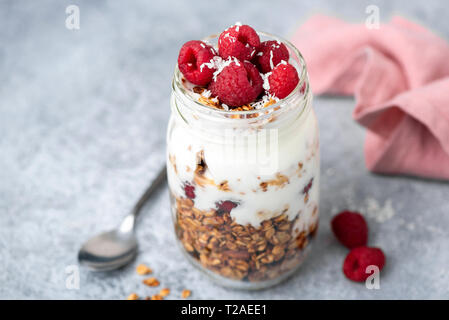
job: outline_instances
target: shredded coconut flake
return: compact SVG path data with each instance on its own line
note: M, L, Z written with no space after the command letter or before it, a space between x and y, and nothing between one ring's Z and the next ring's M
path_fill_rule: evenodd
M279 99L273 95L272 95L268 93L262 97L262 99L256 102L251 104L254 108L258 110L264 108L264 107L269 101L273 99L274 100L277 102L279 101Z
M236 29L234 29L238 32L239 31L239 27L242 26L241 22L237 22L235 23Z
M273 51L270 51L270 65L271 69L274 69L273 58Z
M201 94L202 96L206 98L210 98L211 94L212 94L210 90L204 90Z
M240 66L238 59L231 57L229 57L225 60L224 61L221 57L217 57L217 56L213 58L215 65L216 70L213 75L213 79L215 82L217 77L223 70L223 69L233 63L234 63L238 66Z
M269 91L270 89L270 87L268 79L269 77L272 73L273 72L269 72L265 74L260 74L263 80L263 88L265 91Z
M209 62L204 62L204 63L200 65L200 71L201 73L204 67L209 67L207 68L212 69L215 67L215 63L214 59L217 57L212 58Z

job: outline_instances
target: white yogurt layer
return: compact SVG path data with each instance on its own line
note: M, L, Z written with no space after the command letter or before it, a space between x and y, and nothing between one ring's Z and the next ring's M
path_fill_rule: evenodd
M231 210L231 216L238 223L244 225L249 224L256 227L263 221L280 214L284 209L290 220L299 214L299 218L293 228L300 232L317 222L318 214L311 214L318 207L319 197L319 143L317 122L314 112L310 109L307 114L303 114L300 121L295 121L287 128L272 131L260 130L259 134L266 132L268 140L253 134L248 138L242 132L223 130L222 134L211 136L201 134L199 130L189 127L180 119L175 119L178 115L172 115L169 125L168 136L168 181L171 192L178 197L185 197L184 183L187 182L195 186L194 206L202 211L216 208L216 202L230 200L239 204ZM205 177L212 179L214 184L199 185L194 183L194 173L197 163L197 153L204 152L204 159L207 166ZM308 198L305 202L304 187L313 179L313 183L308 193ZM281 185L269 184L285 176L289 181ZM226 181L229 190L221 189L216 186ZM268 182L265 192L261 186L261 182ZM264 163L266 159L271 159L270 164ZM271 148L269 141L274 143Z

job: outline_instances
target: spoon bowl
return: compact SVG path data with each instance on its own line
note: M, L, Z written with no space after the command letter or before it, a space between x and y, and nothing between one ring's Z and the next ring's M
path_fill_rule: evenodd
M127 264L134 259L137 253L137 241L133 233L123 233L118 230L114 230L102 233L88 240L81 248L78 255L78 259L81 264L86 266L95 271L105 271L117 269Z

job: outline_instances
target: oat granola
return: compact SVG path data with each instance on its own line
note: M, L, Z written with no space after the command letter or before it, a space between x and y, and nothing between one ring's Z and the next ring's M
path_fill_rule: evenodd
M186 251L204 267L228 278L247 281L260 281L274 278L296 267L302 260L302 251L307 245L310 237L315 236L317 224L312 225L307 232L303 231L296 236L292 236L294 224L297 218L289 221L286 214L282 214L262 222L260 227L256 228L250 225L244 226L233 221L229 212L222 212L213 209L206 211L195 209L193 200L186 198L176 198L176 232Z
M165 297L168 296L170 293L170 289L166 288L164 288L160 290L159 295L163 296L161 297Z
M130 294L127 298L127 300L138 300L139 298L139 296L135 293Z
M146 275L152 273L152 269L151 269L147 266L144 264L139 264L136 268L136 272L140 275Z
M188 298L191 294L191 291L186 289L184 289L181 294L181 297L184 299Z
M144 279L142 282L146 285L152 287L160 286L158 285L160 284L159 281L154 277L149 277L151 278Z

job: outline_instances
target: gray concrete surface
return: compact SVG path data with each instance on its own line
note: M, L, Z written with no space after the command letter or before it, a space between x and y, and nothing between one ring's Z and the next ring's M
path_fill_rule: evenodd
M366 5L377 4L384 22L395 12L427 25L445 38L449 38L448 6L446 1L244 1L219 2L212 4L208 1L75 1L1 1L0 10L0 298L21 299L123 299L132 291L144 296L156 293L157 289L145 288L133 270L138 262L144 262L153 268L163 287L172 288L171 298L178 298L182 288L192 289L192 299L364 299L449 298L449 187L448 182L374 175L365 170L362 150L364 131L350 118L354 102L351 98L318 97L314 102L321 126L322 166L321 203L321 224L314 251L299 272L287 282L270 289L258 292L246 292L224 289L213 284L189 264L175 246L166 187L145 207L138 231L140 253L136 262L123 270L107 274L94 274L80 268L80 289L66 288L67 266L76 265L76 252L83 241L93 234L113 227L129 209L164 161L166 124L169 114L170 81L178 51L183 42L218 31L239 20L260 29L288 37L302 21L314 13L327 13L357 22L364 22ZM368 290L362 285L348 281L342 274L341 266L347 250L337 244L330 232L329 221L332 215L345 208L362 211L368 218L371 245L382 247L387 255L387 265L382 273L380 290ZM81 13L80 30L71 31L65 28L65 7L70 4L78 5Z

